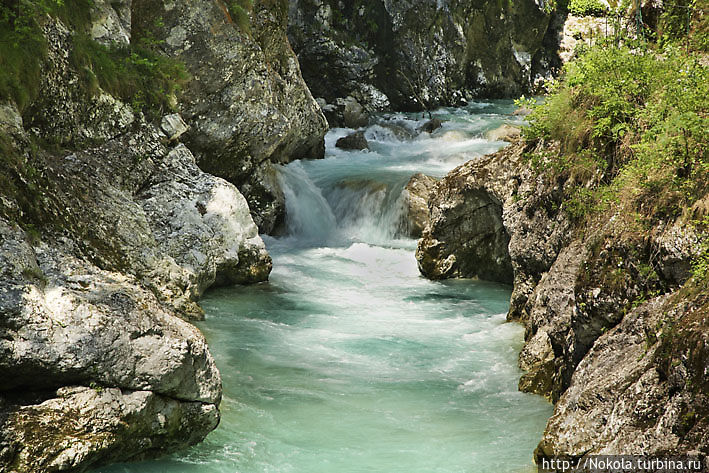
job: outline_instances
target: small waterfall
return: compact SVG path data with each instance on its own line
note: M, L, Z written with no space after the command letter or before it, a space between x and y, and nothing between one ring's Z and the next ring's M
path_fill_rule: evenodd
M301 163L297 161L280 168L279 179L285 196L287 213L286 220L287 231L290 235L310 241L324 242L336 231L336 219L328 203L322 194L320 189L314 184L305 171Z
M282 168L279 177L286 199L287 218L286 223L288 234L307 243L329 243L359 241L371 244L381 244L399 238L406 226L401 224L405 219L405 201L402 193L405 180L399 179L394 182L380 182L373 178L362 177L339 180L333 175L333 182L323 183L320 188L308 175L302 163L296 162Z

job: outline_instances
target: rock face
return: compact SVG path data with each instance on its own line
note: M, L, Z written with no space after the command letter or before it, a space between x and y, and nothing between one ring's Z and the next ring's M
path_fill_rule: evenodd
M539 459L549 456L580 457L587 454L643 452L648 454L685 453L695 449L707 451L707 386L704 380L693 381L706 367L706 294L682 286L689 276L688 265L699 251L699 240L690 227L678 221L665 223L641 239L617 229L612 218L586 225L584 232L575 232L564 208L567 186L580 185L568 176L549 179L532 168L524 153L558 153L556 146L542 143L537 150L519 141L497 153L468 162L445 177L430 197L431 220L418 245L417 256L422 273L430 278L473 277L514 282L509 318L525 324L525 345L520 355L520 365L526 372L519 383L521 390L541 394L558 404L535 456Z
M547 66L541 61L548 55L542 49L550 17L534 0L506 3L439 0L418 0L408 1L370 0L354 2L342 2L338 0L298 0L290 2L290 22L288 33L301 65L304 77L315 96L320 97L330 104L348 96L352 97L370 112L390 106L394 109L421 110L422 106L456 105L478 96L507 96L521 93L529 87L538 73Z
M209 286L266 281L272 266L245 198L232 183L201 171L185 140L193 140L194 122L188 126L179 114L170 114L151 124L131 107L98 88L92 95L83 90L79 74L70 61L73 31L49 15L41 21L48 52L42 63L42 93L20 114L13 103L0 104L0 374L0 470L18 472L81 470L107 463L152 457L197 443L217 426L222 392L220 376L202 334L186 320L203 316L197 301ZM123 24L131 2L95 3L93 36L118 41L135 30L133 23ZM62 145L47 148L46 142Z
M405 204L404 220L401 225L405 234L413 238L420 238L424 230L430 219L428 204L438 180L434 178L420 173L413 175L403 190L404 206Z
M133 32L161 41L160 46L164 53L183 62L191 76L179 102L182 115L190 128L183 140L194 153L201 169L234 183L246 197L257 225L262 232L270 233L283 221L285 209L284 198L277 181L273 164L285 163L298 158L321 158L324 152L324 135L327 129L327 122L301 77L299 66L286 37L287 7L284 2L255 1L249 25L240 25L234 22L226 5L221 2L204 2L196 4L185 0L167 3L155 0L133 0Z

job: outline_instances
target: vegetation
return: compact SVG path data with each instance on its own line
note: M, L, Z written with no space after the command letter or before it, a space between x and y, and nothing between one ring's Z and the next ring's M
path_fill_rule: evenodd
M229 14L234 22L243 33L251 34L250 14L253 10L253 0L230 0L228 4Z
M560 142L560 154L549 157L532 157L541 166L552 168L556 174L575 179L579 186L569 191L565 208L576 218L611 207L620 215L633 219L639 218L645 225L651 225L659 220L676 217L706 194L709 181L709 78L707 70L695 56L685 54L670 45L662 50L596 46L566 67L564 77L544 104L536 107L530 117L530 127L524 132L529 140L551 140Z
M14 0L0 5L0 47L4 53L0 57L0 100L13 100L22 112L38 96L41 79L41 64L47 53L47 44L41 29L41 24L49 15L59 19L73 31L73 47L70 54L71 62L83 79L87 93L96 94L100 88L133 105L136 110L143 112L150 118L155 118L173 107L174 97L187 77L183 65L154 51L155 42L146 37L129 47L106 47L92 40L89 34L91 0Z
M599 0L570 0L568 3L568 12L577 16L603 16L607 11L607 6Z
M544 146L545 152L533 152L527 156L532 166L546 179L563 184L560 208L576 223L580 232L594 222L613 222L612 230L617 236L624 235L622 241L645 245L646 236L656 228L677 221L695 228L705 243L693 266L695 281L709 281L709 199L709 70L706 65L703 35L707 25L694 20L687 26L687 9L672 16L670 11L662 15L657 35L647 35L658 40L652 42L631 38L602 42L581 52L578 58L566 66L559 81L550 85L551 93L542 104L533 106L525 136L529 142L557 143L558 151L550 152L554 147ZM633 260L649 264L646 273L651 275L653 249L647 248ZM634 281L645 279L634 262L629 274ZM649 294L640 294L640 301L658 288L657 284L642 283ZM610 284L615 274L602 275L606 284ZM685 19L684 30L666 25L682 25L682 14ZM619 277L625 265L617 265ZM685 35L688 27L695 34Z

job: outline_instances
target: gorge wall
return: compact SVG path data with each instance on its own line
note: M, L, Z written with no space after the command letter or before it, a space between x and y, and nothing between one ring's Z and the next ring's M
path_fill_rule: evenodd
M441 181L429 202L431 219L418 245L417 256L422 274L431 278L474 277L514 283L508 319L520 321L526 327L525 342L519 361L524 372L519 389L548 397L557 406L534 456L579 458L592 454L627 454L631 451L657 455L709 453L709 428L706 371L709 342L707 326L709 303L703 282L690 279L692 262L700 250L700 237L683 217L667 220L646 234L625 230L618 217L603 216L583 228L576 227L566 212L568 189L580 185L573 176L553 177L533 166L530 155L559 155L559 144L518 142L495 154L473 160L457 168ZM513 271L513 279L500 276L500 270Z
M546 76L554 64L549 58L556 54L556 43L549 47L548 33L553 44L555 32L548 31L551 15L544 10L544 4L528 0L517 2L478 2L447 0L384 1L380 0L347 2L335 0L298 0L290 2L290 22L288 33L299 60L306 81L315 96L325 100L331 109L353 107L352 101L370 111L388 108L395 110L420 110L442 105L461 105L475 97L502 97L517 96L529 90L535 79Z
M159 456L201 441L220 422L221 378L201 332L186 321L203 317L197 300L210 286L259 282L268 279L272 264L257 230L274 230L285 212L272 165L296 158L322 156L326 122L300 76L298 65L285 36L287 9L283 3L256 3L246 27L234 22L225 3L123 1L119 2L68 0L64 4L26 3L12 22L28 24L25 31L3 22L3 48L15 41L21 71L35 73L33 84L26 76L11 77L13 63L3 65L0 112L0 365L4 380L0 387L0 471L81 471L101 464ZM181 91L156 86L164 67L181 78ZM37 44L34 56L25 51Z

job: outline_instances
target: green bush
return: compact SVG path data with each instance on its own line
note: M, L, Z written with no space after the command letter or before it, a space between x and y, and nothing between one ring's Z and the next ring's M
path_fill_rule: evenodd
M106 47L94 41L87 35L75 35L73 49L70 55L71 64L78 70L83 72L88 93L95 93L98 87L132 105L136 112L143 112L150 119L156 119L174 108L173 98L179 91L181 86L188 77L183 64L142 46L122 47Z
M242 32L249 34L251 33L250 13L253 11L253 0L232 0L229 4L229 12L231 17L234 22Z
M528 140L550 140L560 143L560 151L546 168L556 175L580 176L579 181L588 182L592 177L597 184L593 189L593 198L586 192L569 191L567 209L574 218L612 205L617 213L633 221L641 220L645 225L681 215L709 191L709 71L698 59L670 46L664 50L617 48L604 48L599 45L565 67L563 78L543 104L535 108L529 118L530 125L524 132Z
M568 5L568 11L575 16L604 16L607 10L607 6L599 0L569 0Z

